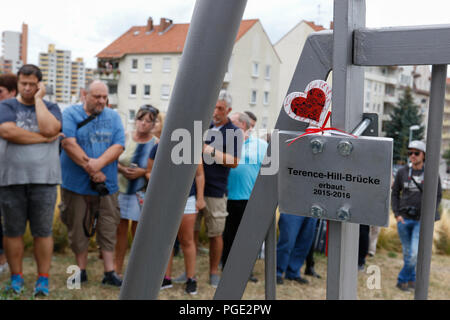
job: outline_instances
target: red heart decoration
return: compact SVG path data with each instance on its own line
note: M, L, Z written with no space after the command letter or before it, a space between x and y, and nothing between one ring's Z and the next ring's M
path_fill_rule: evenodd
M314 88L308 91L306 99L303 97L298 97L292 100L291 105L291 109L297 116L311 119L318 122L320 119L321 114L324 107L326 98L325 94L320 88Z
M292 118L298 121L306 122L316 126L321 126L321 125L325 119L327 113L331 102L331 88L325 81L319 80L314 80L306 87L305 92L293 92L287 95L283 103L285 112Z

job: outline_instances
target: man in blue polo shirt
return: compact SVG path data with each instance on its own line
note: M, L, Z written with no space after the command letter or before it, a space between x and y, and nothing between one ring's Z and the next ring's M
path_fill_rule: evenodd
M122 282L114 272L113 252L115 248L117 227L120 221L120 213L118 209L118 158L124 149L125 141L124 131L120 117L113 109L105 108L108 96L108 87L100 81L93 81L84 92L83 97L84 105L72 105L63 112L63 132L66 138L62 141L63 151L61 155L62 178L61 199L61 218L68 228L68 234L70 245L76 257L77 264L81 271L81 282L87 281L86 269L88 258L89 237L93 234L90 223L91 217L98 214L97 230L96 239L102 253L105 275L101 283L116 286L120 286Z
M213 287L217 287L220 280L218 267L220 262L223 248L223 240L222 235L224 230L226 218L228 214L226 209L228 176L231 168L237 167L239 160L239 153L241 149L243 139L243 135L241 130L232 124L228 116L231 111L231 97L225 90L221 90L218 99L213 116L213 122L208 133L208 138L203 152L204 161L205 183L204 195L206 204L206 208L199 212L195 227L195 238L197 244L202 217L204 217L210 247L209 251L210 265L210 283Z

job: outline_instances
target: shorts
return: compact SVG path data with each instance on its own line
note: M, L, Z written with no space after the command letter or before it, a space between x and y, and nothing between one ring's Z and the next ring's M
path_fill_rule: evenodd
M57 186L44 184L27 184L25 185L13 185L0 187L0 211L2 215L4 236L9 237L20 237L24 235L26 228L27 221L30 222L31 235L35 238L46 238L52 236L52 231L53 219L57 195Z
M194 229L196 231L200 231L202 217L204 216L207 235L210 238L222 236L225 226L225 221L228 214L227 209L226 211L227 197L225 196L221 198L205 197L206 207L200 211L197 217Z
M137 194L129 194L119 193L118 198L119 205L120 209L120 215L122 219L130 220L135 221L139 221L140 216L142 207L141 207L138 196ZM145 194L141 192L141 198Z
M194 196L189 196L187 200L186 205L184 210L184 214L195 214L197 213L196 204L196 197Z
M87 204L84 196L65 189L61 188L61 203L60 205L61 219L68 229L69 245L75 254L83 253L87 251L89 246L89 237L86 236L83 224L87 209ZM113 252L115 248L117 227L120 221L120 213L118 199L118 193L100 197L90 196L97 200L99 215L96 228L96 241L102 251Z

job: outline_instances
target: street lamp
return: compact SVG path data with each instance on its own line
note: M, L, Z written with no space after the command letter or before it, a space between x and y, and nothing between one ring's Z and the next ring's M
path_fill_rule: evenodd
M409 135L408 148L409 146L409 145L412 140L412 135L413 131L421 129L419 125L413 125L409 127ZM409 165L410 160L409 159L409 155L407 158L407 162Z
M413 125L409 127L409 141L408 146L409 144L412 140L412 132L416 130L419 130L420 128L420 126L418 125Z

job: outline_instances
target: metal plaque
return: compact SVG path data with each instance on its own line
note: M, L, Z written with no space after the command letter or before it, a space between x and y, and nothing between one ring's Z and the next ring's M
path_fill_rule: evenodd
M309 216L317 218L377 226L388 226L389 220L390 196L392 173L392 164L393 142L391 138L368 137L362 136L357 138L341 136L330 136L314 134L304 136L289 145L286 141L299 136L301 132L280 131L280 167L278 176L279 182L279 204L280 212L302 216Z

